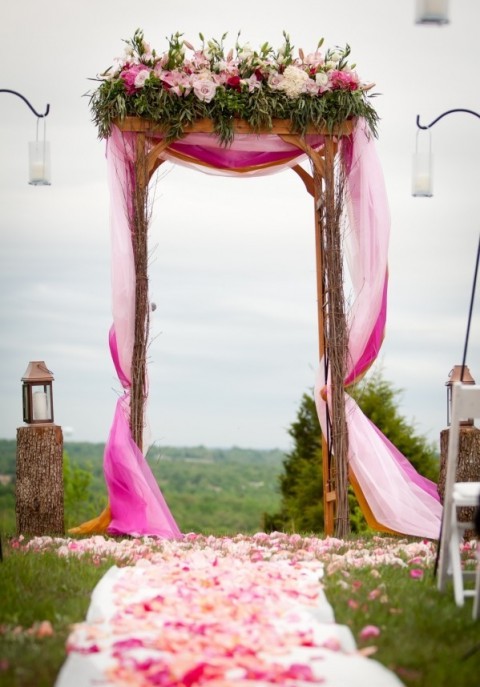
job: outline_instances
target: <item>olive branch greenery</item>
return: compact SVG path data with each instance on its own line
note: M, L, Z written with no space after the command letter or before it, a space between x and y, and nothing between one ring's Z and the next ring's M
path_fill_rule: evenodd
M328 90L318 95L303 92L294 98L270 86L266 77L262 79L260 87L251 89L244 83L234 89L227 84L219 84L210 102L203 101L191 90L180 95L167 88L154 67L160 63L163 70L183 72L189 69L185 56L185 48L194 49L178 32L168 39L170 49L162 56L145 43L142 31L138 28L132 39L123 41L127 44L125 60L115 70L112 66L94 80L101 82L95 91L88 93L91 113L100 138L108 137L115 121L134 116L149 120L161 126L168 141L184 137L186 128L201 119L210 119L221 144L228 146L234 138L234 124L237 119L245 120L254 132L270 131L273 119L290 120L292 133L303 135L311 127L332 131L336 125L354 118L364 118L373 134L377 135L378 116L370 101L376 94L369 94L365 88ZM299 51L300 57L295 59L289 36L284 32L284 46L277 52L266 42L257 51L247 50L240 45L238 34L235 46L236 53L235 66L240 79L246 79L263 71L263 76L275 71L281 74L290 65L295 64L307 70L307 66L303 64L303 51ZM208 58L209 70L212 75L218 75L227 59L232 64L233 50L225 57L224 34L220 41L213 39L206 41L203 34L199 34L202 43L199 52ZM133 64L142 65L151 72L141 87L129 93L121 73ZM327 50L324 57L325 64L336 54L336 70L354 69L346 62L350 54L350 45L343 49ZM322 38L317 45L317 52L323 43Z

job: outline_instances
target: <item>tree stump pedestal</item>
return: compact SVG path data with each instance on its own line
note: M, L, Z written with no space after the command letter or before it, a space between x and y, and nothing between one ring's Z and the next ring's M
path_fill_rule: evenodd
M36 424L17 428L16 477L16 524L17 534L41 536L48 535L64 535L64 496L63 473L63 435L61 427L53 424Z
M465 482L474 481L480 481L480 430L471 424L460 427L459 438L459 450L456 477L456 481L461 481ZM448 451L449 429L445 429L440 434L440 471L437 489L443 505L446 477L446 464ZM468 507L458 509L458 521L463 522L473 521L475 508ZM475 536L473 531L469 530L465 532L465 538L469 539Z

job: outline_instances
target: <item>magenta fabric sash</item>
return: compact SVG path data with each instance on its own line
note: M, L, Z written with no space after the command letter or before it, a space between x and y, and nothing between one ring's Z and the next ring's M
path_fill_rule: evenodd
M111 534L128 534L132 536L156 536L169 539L181 537L181 533L169 509L147 462L132 438L129 425L129 394L127 393L118 399L113 423L104 454L104 474L108 486L111 515L111 521L107 531Z
M217 137L210 134L191 134L171 145L168 149L189 157L191 164L202 163L213 167L217 172L221 170L236 173L241 173L242 169L247 169L258 177L261 172L270 174L278 172L277 165L283 163L282 169L293 164L298 164L300 158L305 158L298 148L275 135L268 135L258 136L241 134L236 136L231 146L226 148L219 145ZM312 136L306 136L306 141L314 150L323 145L324 140L322 136Z

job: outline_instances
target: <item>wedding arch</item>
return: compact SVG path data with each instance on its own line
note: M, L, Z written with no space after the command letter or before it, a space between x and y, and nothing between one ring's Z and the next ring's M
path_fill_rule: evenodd
M369 85L363 84L347 60L350 48L321 51L321 41L313 53L295 56L287 33L282 48L275 52L267 42L257 51L238 43L226 56L222 41L210 40L197 50L177 33L169 39L169 51L159 56L145 41L138 29L121 59L100 77L101 84L91 97L92 114L101 138L107 138L107 160L111 202L112 276L113 323L109 339L112 358L124 393L120 396L104 455L104 469L110 504L99 517L74 529L78 533L97 531L170 537L181 535L142 452L148 387L146 356L149 332L148 260L149 184L157 169L167 161L214 174L252 176L294 170L313 199L316 265L316 284L319 369L314 393L322 430L325 533L343 536L349 532L347 489L351 483L368 523L377 530L437 538L442 512L435 485L418 474L411 465L362 413L345 389L363 376L380 351L385 329L388 273L387 257L390 220L383 176L374 145L377 117L368 97ZM344 258L348 266L353 290L353 304L347 311L344 293Z

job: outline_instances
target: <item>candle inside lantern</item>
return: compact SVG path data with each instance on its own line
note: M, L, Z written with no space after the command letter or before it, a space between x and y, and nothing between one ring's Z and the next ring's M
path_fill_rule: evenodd
M38 421L39 420L47 420L49 416L48 413L47 398L47 394L44 392L38 391L33 393L33 419Z
M429 174L422 174L424 175L419 175L414 179L413 186L413 196L432 196L431 187L431 180Z
M413 157L412 196L419 196L430 197L433 195L432 188L432 155L429 153L422 153L416 152Z
M45 169L43 162L39 161L35 161L31 163L30 172L30 181L39 181L44 179Z
M29 142L29 183L32 185L50 185L50 154L49 143L44 141Z

